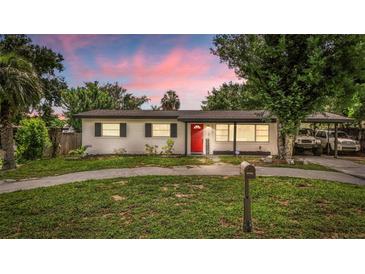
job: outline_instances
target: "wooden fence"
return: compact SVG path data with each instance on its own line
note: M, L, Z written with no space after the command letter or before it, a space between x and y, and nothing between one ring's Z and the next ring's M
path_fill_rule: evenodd
M63 133L61 134L60 143L60 149L59 154L62 155L67 155L69 151L81 147L82 144L81 133L77 133L75 132L73 133Z

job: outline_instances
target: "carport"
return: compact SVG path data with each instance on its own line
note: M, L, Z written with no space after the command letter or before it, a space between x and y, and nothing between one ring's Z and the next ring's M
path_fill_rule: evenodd
M335 137L334 144L334 158L338 158L338 152L337 148L338 144L338 124L349 123L355 122L354 121L354 120L350 118L340 115L332 113L326 112L318 112L308 116L307 117L303 122L306 123L312 123L315 131L316 129L317 124L327 124L327 128L329 132L331 126L329 125L334 124ZM327 146L327 152L329 155L329 146ZM329 134L327 134L328 141L329 143Z

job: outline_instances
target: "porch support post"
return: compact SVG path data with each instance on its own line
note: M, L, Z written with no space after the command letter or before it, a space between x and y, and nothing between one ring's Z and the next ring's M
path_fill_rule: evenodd
M334 148L334 158L337 158L338 156L337 146L338 144L338 123L335 123L335 133Z
M187 141L188 137L188 131L187 122L185 122L185 156L187 156L188 151L187 147L188 149L188 139Z
M236 150L237 148L236 143L237 127L237 122L234 122L234 128L233 143L233 155L236 155Z
M329 140L330 130L330 123L328 123L328 127L327 138L327 155L330 155L330 144Z

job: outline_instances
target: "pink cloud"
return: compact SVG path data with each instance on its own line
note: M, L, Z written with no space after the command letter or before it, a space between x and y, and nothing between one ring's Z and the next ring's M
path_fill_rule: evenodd
M149 46L155 39L150 40L152 36L147 36L136 52L127 54L122 52L122 48L112 57L98 47L114 40L118 36L82 35L49 35L42 38L43 42L62 53L66 61L66 70L71 77L79 82L99 80L103 82L112 81L117 81L130 91L137 95L146 95L151 98L151 104L158 104L164 92L170 89L176 90L182 101L182 108L198 108L201 101L213 87L218 87L224 82L238 80L233 70L228 69L227 65L219 63L219 59L210 53L208 48L184 48L186 36L181 36L168 51L162 51L154 54L149 51ZM94 54L89 54L90 61L81 55L83 49L92 47ZM88 66L90 62L94 66Z
M96 61L103 78L115 78L120 77L127 80L120 83L129 90L142 90L152 99L152 103L156 104L166 90L171 89L176 90L181 98L188 99L195 98L200 101L212 87L221 85L224 82L238 80L234 72L227 68L226 64L220 64L217 57L210 54L209 51L198 48L190 50L179 47L171 49L166 55L151 57L143 50L138 50L133 56L123 56L116 60L112 60L99 56Z
M95 77L97 77L97 71L89 68L85 63L78 53L78 50L85 48L89 46L94 46L103 43L105 40L105 38L98 35L47 35L42 38L42 42L53 48L58 50L62 53L64 57L67 62L68 67L65 69L70 69L72 74L77 77L83 79L83 81L90 80Z

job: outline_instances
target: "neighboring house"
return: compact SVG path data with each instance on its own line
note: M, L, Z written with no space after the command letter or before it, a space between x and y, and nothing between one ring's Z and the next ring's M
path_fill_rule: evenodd
M145 154L145 144L158 146L160 151L161 147L165 146L168 138L175 140L174 153L179 154L231 154L235 153L246 154L268 154L277 155L278 151L277 139L277 123L275 117L271 117L269 112L261 110L237 111L208 111L190 110L168 111L138 110L93 110L74 115L82 120L82 146L89 146L88 153L93 154L111 154L122 148L126 150L128 154ZM312 115L316 123L329 119L334 123L333 114ZM348 118L339 116L344 122Z

